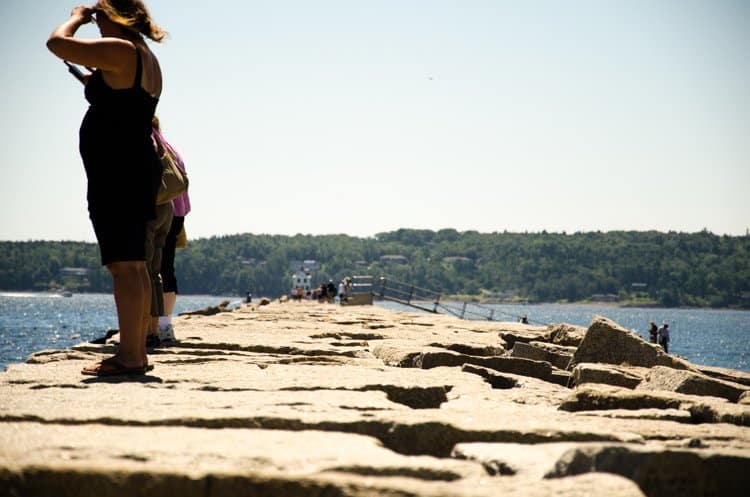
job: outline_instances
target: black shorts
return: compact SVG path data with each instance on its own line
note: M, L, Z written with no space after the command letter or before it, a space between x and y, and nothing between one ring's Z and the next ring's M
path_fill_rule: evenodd
M100 250L102 265L106 266L111 263L129 261L146 261L146 243L147 221L127 220L101 220L91 219Z

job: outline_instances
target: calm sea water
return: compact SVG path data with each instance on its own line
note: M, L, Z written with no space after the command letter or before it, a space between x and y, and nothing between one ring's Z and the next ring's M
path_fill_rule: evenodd
M538 305L501 305L490 305L495 311L495 320L515 321L519 316L527 315L532 324L565 323L587 326L595 314L603 315L646 337L648 322L652 320L658 322L667 321L670 325L672 341L669 352L682 356L695 363L741 370L750 372L750 312L727 310L667 309L622 308L601 306L544 304ZM32 353L45 349L62 349L103 336L108 329L117 328L114 300L111 294L76 294L68 298L55 295L39 293L0 293L0 371L8 364L22 362ZM179 295L174 313L216 305L224 299L238 304L241 299L214 296ZM376 304L389 309L415 311L414 309L387 302Z
M5 292L0 294L0 371L4 370L6 364L24 362L29 355L40 350L68 348L81 342L88 341L104 336L107 330L117 328L116 314L114 300L112 294L75 294L71 297L42 293L13 293ZM175 314L217 305L224 300L231 300L234 298L199 295L179 295L175 307Z

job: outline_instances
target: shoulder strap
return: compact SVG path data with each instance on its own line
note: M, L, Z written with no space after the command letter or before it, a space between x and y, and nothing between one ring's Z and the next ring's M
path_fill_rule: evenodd
M133 88L138 88L141 86L142 72L142 63L140 51L134 42L134 47L136 52L137 58L137 62L135 78L133 84Z

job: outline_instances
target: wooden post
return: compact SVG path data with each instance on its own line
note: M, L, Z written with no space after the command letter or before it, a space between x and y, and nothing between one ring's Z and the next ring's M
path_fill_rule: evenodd
M461 319L464 319L464 317L467 305L467 304L466 300L463 304L461 315Z
M414 291L414 286L412 285L410 289L410 291L407 301L407 303L409 303L410 305L411 301Z
M439 312L437 310L439 303L441 295L439 294L438 294L434 302L434 307L433 312L435 313Z
M491 309L490 315L488 319L489 321L493 321L494 313L494 309Z
M386 289L386 279L385 277L381 277L381 288L380 297L383 298L384 298L385 293Z

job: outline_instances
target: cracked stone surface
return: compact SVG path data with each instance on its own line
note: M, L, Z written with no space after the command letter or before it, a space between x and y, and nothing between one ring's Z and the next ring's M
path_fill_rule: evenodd
M116 338L104 345L82 344L70 350L40 352L0 374L0 495L111 496L125 495L444 496L641 496L742 495L750 485L750 405L746 404L747 373L694 365L664 356L607 319L596 318L589 329L562 324L541 327L511 323L463 321L449 316L394 312L371 306L353 307L291 302L241 308L208 316L194 314L175 319L177 345L154 350L149 359L156 367L146 375L93 378L80 375L81 367L116 350ZM623 343L626 364L602 344ZM578 354L567 372L558 356ZM632 360L641 350L645 360Z

